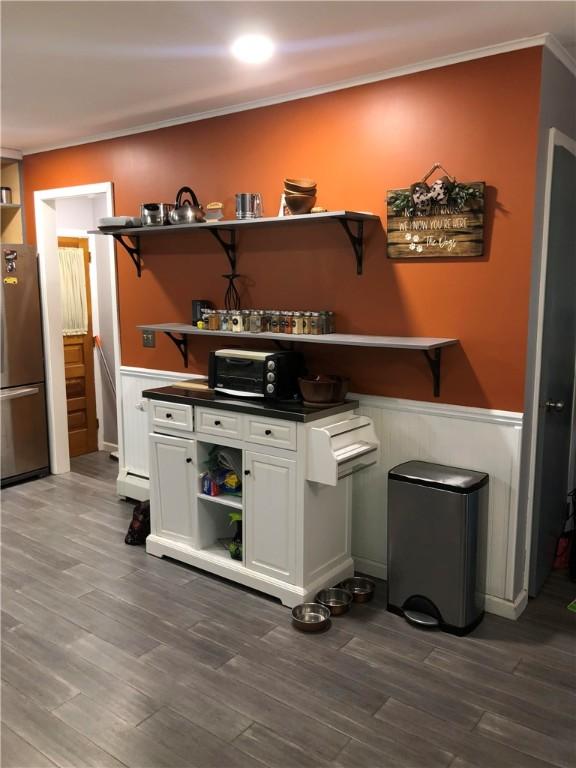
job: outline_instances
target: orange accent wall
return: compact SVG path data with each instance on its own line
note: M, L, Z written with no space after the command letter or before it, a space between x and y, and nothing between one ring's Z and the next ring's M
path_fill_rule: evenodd
M318 181L318 203L330 209L370 210L382 216L383 228L374 230L368 244L363 276L357 276L350 247L338 223L245 231L241 234L239 264L243 307L334 310L340 332L458 337L462 344L444 352L441 402L522 411L523 400L540 83L541 48L530 48L301 100L131 136L24 157L24 176L30 238L34 242L33 191L112 180L117 214L137 215L141 201L172 201L179 186L189 184L203 202L225 201L227 217L234 217L234 192L259 190L263 195L266 215L276 215L284 176L310 176ZM205 298L223 306L227 260L210 233L144 240L144 274L139 281L129 257L117 248L122 361L126 365L184 371L176 347L161 333L155 349L143 349L137 323L191 322L191 298ZM386 190L405 186L419 178L438 160L462 181L484 180L487 184L485 257L477 260L390 261L386 257ZM311 370L350 375L352 392L433 401L430 373L422 354L413 352L306 346L302 346ZM208 349L223 346L224 339L191 339L191 371L205 372Z

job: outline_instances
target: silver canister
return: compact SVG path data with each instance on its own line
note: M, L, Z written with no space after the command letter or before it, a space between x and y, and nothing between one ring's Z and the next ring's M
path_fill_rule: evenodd
M236 219L250 219L262 217L263 213L262 201L262 197L260 193L236 193Z
M6 187L2 186L0 189L0 204L12 204L12 190L10 187Z

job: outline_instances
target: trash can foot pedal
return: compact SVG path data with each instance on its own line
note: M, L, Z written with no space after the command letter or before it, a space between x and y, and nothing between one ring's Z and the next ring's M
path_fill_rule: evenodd
M440 623L435 616L430 616L426 613L420 613L420 611L404 611L404 617L409 624L414 624L414 626L424 629L433 629L440 626Z
M430 629L439 627L439 620L435 617L418 611L410 610L405 610L403 614L408 623L426 629Z

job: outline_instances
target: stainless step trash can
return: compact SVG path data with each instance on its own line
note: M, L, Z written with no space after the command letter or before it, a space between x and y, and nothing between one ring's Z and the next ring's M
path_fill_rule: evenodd
M479 545L487 524L488 492L489 476L485 473L419 461L409 461L390 469L388 476L388 610L404 616L409 622L424 628L439 627L444 631L459 635L466 635L479 624L484 612L485 567L481 561L483 549Z

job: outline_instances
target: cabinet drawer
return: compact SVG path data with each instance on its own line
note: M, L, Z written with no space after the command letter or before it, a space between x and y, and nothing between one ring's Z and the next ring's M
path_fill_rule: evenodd
M196 407L196 432L224 436L231 438L242 439L242 414L208 408Z
M152 409L152 421L154 428L166 428L193 431L193 411L192 406L183 404L167 403L156 402L152 401L151 405Z
M289 421L265 419L257 416L246 416L247 423L246 440L249 442L265 445L294 450L296 449L296 424Z

